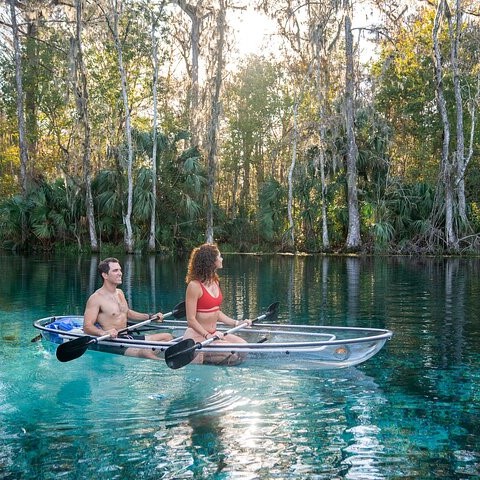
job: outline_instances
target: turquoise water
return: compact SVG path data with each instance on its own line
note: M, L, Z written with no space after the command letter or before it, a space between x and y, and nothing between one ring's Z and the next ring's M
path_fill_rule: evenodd
M82 314L85 299L98 285L95 268L99 258L52 258L0 256L0 390L0 479L406 479L480 479L480 260L381 258L258 257L225 255L222 283L226 311L239 318L258 315L273 301L280 301L279 322L390 328L396 334L375 357L355 368L333 371L288 372L257 368L188 366L173 372L162 363L91 352L69 363L59 363L49 345L29 341L39 333L31 325L35 319L56 314ZM140 311L169 310L182 299L186 262L143 256L121 259L124 267L124 290L133 308Z

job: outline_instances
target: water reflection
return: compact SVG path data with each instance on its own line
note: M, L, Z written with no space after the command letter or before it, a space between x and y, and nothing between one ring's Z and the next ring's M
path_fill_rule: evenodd
M265 479L286 475L290 478L308 478L319 475L330 478L342 472L352 474L351 478L384 478L375 476L383 449L381 430L377 425L376 411L386 400L374 379L355 369L348 369L333 378L325 374L290 376L267 370L260 375L238 369L228 373L214 368L196 367L196 373L207 372L205 377L190 384L189 388L169 402L164 414L167 431L161 430L156 433L156 438L169 447L168 456L173 459L182 458L182 463L174 460L176 476L186 469L185 461L195 478L211 478L220 472L226 475ZM209 370L216 372L214 381L209 382ZM189 451L189 458L185 458L185 450ZM318 455L324 460L319 464Z
M80 257L72 259L0 257L0 270L7 273L0 284L0 478L96 478L197 479L344 478L480 478L480 440L477 421L480 413L480 259L444 259L227 256L221 276L226 311L237 317L255 316L276 300L280 301L279 322L391 328L396 334L380 353L358 368L341 371L290 373L257 369L189 366L174 372L154 362L90 352L73 362L61 365L43 343L29 343L37 332L30 326L34 318L61 313L81 314L87 297L99 286L98 257ZM138 311L168 310L184 298L186 261L154 257L130 256L120 259L125 273L123 288L130 303Z

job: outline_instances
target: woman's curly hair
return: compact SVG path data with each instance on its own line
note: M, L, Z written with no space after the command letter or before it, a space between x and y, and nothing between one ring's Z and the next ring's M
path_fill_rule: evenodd
M193 249L190 255L186 279L187 284L194 279L203 283L210 281L218 281L219 279L216 269L215 264L217 258L220 254L219 250L216 244L206 243Z

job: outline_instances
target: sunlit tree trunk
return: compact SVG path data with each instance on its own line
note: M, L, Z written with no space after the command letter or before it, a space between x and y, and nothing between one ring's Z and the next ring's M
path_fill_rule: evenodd
M115 46L117 53L118 67L121 80L121 87L123 103L125 114L125 132L128 152L127 161L127 210L122 212L125 229L124 236L124 245L127 253L133 253L134 245L133 234L131 220L133 205L133 149L131 127L131 115L129 103L127 77L123 62L123 52L122 45L119 34L119 4L118 0L113 0L112 8L113 22L110 22L108 14L106 18L113 37Z
M220 97L224 68L224 52L226 21L226 6L224 0L220 0L220 8L218 12L217 23L217 40L214 54L216 59L216 68L213 86L213 94L211 100L211 109L210 122L207 140L208 183L207 200L207 214L206 237L206 242L213 242L214 238L213 234L214 218L214 197L216 174L217 165L218 135L220 116Z
M438 37L442 19L446 5L444 0L440 0L437 7L432 35L433 39L435 70L435 80L437 103L441 118L443 129L443 140L439 183L437 187L437 192L444 191L445 231L445 238L447 249L457 250L458 246L458 240L453 223L453 207L454 197L453 178L454 174L453 167L449 154L450 140L450 124L444 92L443 81L443 67L441 54ZM442 210L440 203L441 194L437 193L437 212Z
M26 134L26 138L29 162L29 168L32 169L36 164L38 136L37 101L39 83L37 79L39 65L38 50L37 45L39 32L38 30L39 14L30 10L27 5L24 10L28 22L27 24L26 47L25 51L26 59L26 71L27 78L24 78L25 110Z
M199 108L200 104L199 91L199 70L200 40L201 26L202 22L206 16L202 12L202 8L203 0L198 1L196 6L186 2L185 0L171 0L171 2L177 5L189 16L191 23L190 37L191 45L191 69L190 76L189 115L189 129L191 134L191 138L190 142L191 146L198 146L200 141L199 124Z
M85 188L85 195L86 211L89 229L90 245L92 252L97 252L99 248L98 243L95 224L94 206L91 183L91 134L88 105L88 95L87 80L83 55L82 32L82 15L84 0L76 0L76 48L74 49L75 63L77 68L75 84L77 113L83 127L83 173Z
M319 151L315 163L315 168L320 170L321 194L322 231L322 244L323 248L328 250L330 248L328 228L327 208L326 199L327 188L325 172L326 140L326 123L327 119L326 108L326 97L325 93L328 89L327 74L322 75L320 56L320 49L318 49L317 68L317 95L319 106L319 140L320 138Z
M461 83L461 74L459 64L459 59L460 39L464 25L463 22L463 0L456 0L454 21L446 3L446 15L448 20L451 51L450 58L453 78L456 112L456 151L455 155L456 163L456 196L458 204L458 213L462 227L466 227L467 221L465 190L465 172L473 153L473 138L470 142L469 153L466 153L464 123L463 95ZM474 129L475 122L475 108L470 108L472 128ZM470 103L475 106L476 100Z
M292 154L291 161L288 173L288 188L287 211L289 226L289 230L287 242L287 246L290 248L295 248L295 225L293 215L293 175L296 163L298 138L298 111L300 100L300 98L297 98L294 103L293 114L293 127L292 150Z
M358 206L357 183L357 167L358 149L356 143L354 128L354 72L353 49L353 37L351 29L351 21L348 12L345 18L345 39L346 61L345 111L345 119L347 138L347 151L346 168L347 190L348 212L349 217L348 222L348 232L346 244L347 250L356 250L361 246L360 223L360 219Z
M462 24L462 4L461 0L456 0L456 9L455 22L452 21L452 17L449 10L447 15L449 26L449 30L451 50L451 65L453 76L454 89L456 109L456 169L457 183L458 212L461 222L466 225L467 219L466 210L464 173L465 165L465 146L463 114L463 102L460 82L459 61L459 46Z
M155 252L156 222L157 190L157 137L158 115L158 81L159 71L158 48L158 40L156 36L157 22L153 12L152 14L152 29L151 33L152 47L153 73L153 83L152 87L153 93L153 134L152 165L152 204L151 213L150 230L148 246L148 250L151 252Z
M15 0L9 0L12 26L15 61L16 96L17 115L19 134L20 164L20 181L22 194L25 196L27 194L28 186L27 172L28 160L28 152L26 138L25 116L24 109L23 92L22 69L22 65L18 27L15 6Z

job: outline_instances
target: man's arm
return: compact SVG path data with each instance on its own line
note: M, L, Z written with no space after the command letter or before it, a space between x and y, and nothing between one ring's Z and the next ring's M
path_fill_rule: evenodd
M137 312L129 308L128 313L127 311L127 316L129 319L142 321L147 320L154 317L159 317L154 320L160 323L163 319L163 314L160 312L154 313L148 314L150 313L143 313Z
M141 313L134 310L129 307L127 313L127 318L134 320L142 321L147 320L154 317L158 317L159 318L154 320L160 323L163 319L163 315L161 312L153 313ZM119 291L119 295L123 297L121 302L125 302L128 306L128 304L124 295L123 291Z
M99 336L105 335L107 332L102 329L97 327L95 324L97 320L100 309L100 306L94 295L91 295L87 302L84 314L84 321L83 328L84 332L90 335Z

